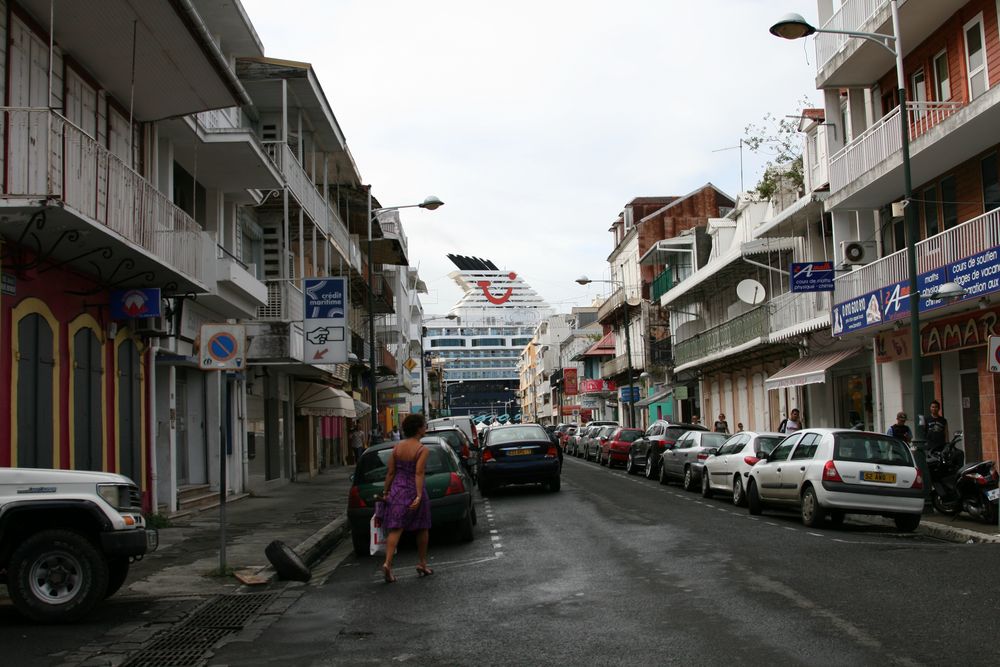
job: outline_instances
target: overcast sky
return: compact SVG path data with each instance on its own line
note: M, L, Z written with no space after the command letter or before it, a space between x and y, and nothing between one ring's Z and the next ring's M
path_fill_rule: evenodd
M384 206L418 203L432 193L447 203L434 213L416 209L401 212L409 240L410 262L418 267L431 292L423 297L427 313L445 313L461 293L446 275L454 269L447 252L485 257L525 278L559 312L606 292L606 285L577 286L576 276L607 277L612 238L607 230L627 202L635 196L683 195L710 181L734 197L740 186L739 150L712 152L737 145L748 123L759 122L764 114L796 114L803 96L816 104L814 40L790 42L771 37L767 28L785 12L795 11L815 21L816 0L619 0L615 2L583 0L242 0L269 56L313 63L364 179ZM757 182L764 160L746 154L744 171L747 189Z

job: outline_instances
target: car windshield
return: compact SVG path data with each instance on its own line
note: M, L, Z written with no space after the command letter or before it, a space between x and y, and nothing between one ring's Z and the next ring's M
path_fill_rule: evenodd
M719 447L730 437L728 434L718 433L704 433L701 437L701 447Z
M384 481L388 470L388 461L393 449L387 448L378 450L368 450L362 457L355 479L356 483L371 483ZM430 445L426 447L429 453L425 468L425 476L443 472L454 471L449 455L441 446Z
M762 436L756 440L755 448L755 452L759 454L761 453L765 453L769 454L783 438L782 437Z
M489 438L487 444L492 445L504 444L513 442L528 441L548 440L548 437L543 429L537 426L532 426L519 426L497 429L490 432Z
M623 442L632 442L643 436L642 431L625 430L620 432L618 437L618 441Z
M683 427L668 427L665 432L665 437L670 440L676 440L684 433L690 429Z
M458 430L441 430L439 431L427 431L426 436L439 437L443 439L456 451L460 451L465 443L463 436Z
M913 462L909 449L904 443L896 439L871 433L839 433L835 435L834 460L849 461L888 465L912 466Z

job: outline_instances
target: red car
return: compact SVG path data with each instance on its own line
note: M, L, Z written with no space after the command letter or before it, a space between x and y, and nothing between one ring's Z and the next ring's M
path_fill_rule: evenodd
M632 428L617 428L606 440L602 440L598 457L598 463L612 468L617 463L625 464L627 460L630 446L632 442L643 436L643 430Z

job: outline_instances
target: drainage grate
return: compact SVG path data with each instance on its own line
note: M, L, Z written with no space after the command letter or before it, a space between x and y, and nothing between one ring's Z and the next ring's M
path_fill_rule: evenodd
M240 630L262 610L277 597L280 593L262 593L218 596L210 600L180 625L158 634L150 644L131 657L122 667L195 667L203 663L203 656L221 639Z
M261 594L250 594L219 596L194 613L185 625L203 628L222 628L239 630L268 604L277 597L277 593L263 593Z

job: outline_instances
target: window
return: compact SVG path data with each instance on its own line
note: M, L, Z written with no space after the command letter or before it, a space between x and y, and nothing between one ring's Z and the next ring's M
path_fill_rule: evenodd
M431 341L431 347L460 347L464 345L464 340L460 339L435 339Z
M968 75L969 95L969 100L975 99L988 89L988 77L982 15L980 14L977 18L965 25L965 52Z
M769 453L781 442L782 438L778 437L758 437L754 446L754 451L758 456L765 453Z
M927 189L923 191L923 204L925 231L925 239L939 234L939 228L937 191L935 186Z
M792 455L791 460L812 459L815 453L821 437L819 434L811 433L804 436Z
M787 459L792 449L799 439L801 434L796 433L787 437L776 447L768 458L769 461L783 461Z
M505 339L501 338L480 338L478 339L473 339L471 343L473 347L482 346L504 346L506 343Z
M143 488L142 475L142 413L141 398L142 374L140 353L135 343L130 339L124 339L117 349L118 418L119 458L118 472L130 478L139 486Z
M982 159L981 164L981 178L983 194L983 199L984 211L990 211L1000 207L1000 180L998 180L998 161L997 154L993 153Z
M957 191L956 180L954 176L948 176L940 181L942 212L942 221L945 230L952 228L958 224L958 214Z
M67 118L92 138L96 138L97 120L97 90L71 67L66 67L64 110Z
M73 336L73 364L72 369L73 397L73 423L69 426L73 429L74 469L99 471L103 469L102 402L102 380L103 372L101 344L93 329L85 327L78 330Z
M900 441L890 437L873 434L862 434L840 433L835 436L834 460L890 465L912 466L913 462L908 446Z
M935 99L938 101L947 101L951 99L950 76L948 65L947 51L942 51L933 59L934 75L934 81Z
M927 95L924 69L919 69L911 75L911 86L910 97L916 106L914 118L918 120L923 118L926 114L926 107Z
M53 403L56 358L55 353L56 335L47 318L35 311L19 319L16 324L17 346L15 355L17 371L16 422L17 444L17 465L21 467L54 468L53 454L56 437L53 426L58 413Z

